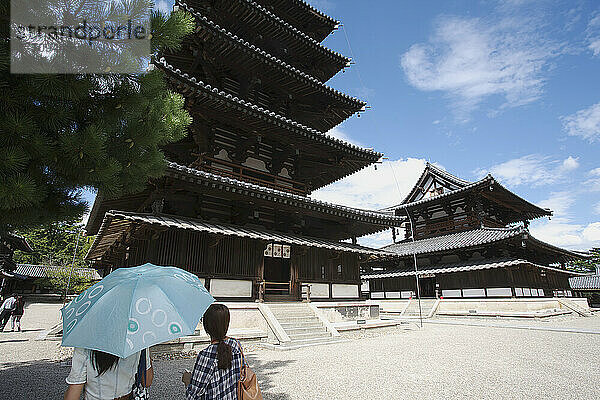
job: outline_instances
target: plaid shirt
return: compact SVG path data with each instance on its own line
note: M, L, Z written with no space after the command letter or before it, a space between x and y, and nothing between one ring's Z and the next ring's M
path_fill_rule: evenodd
M239 343L235 340L228 338L224 341L231 346L233 355L231 368L224 370L217 369L217 344L212 344L198 354L192 374L191 381L186 391L186 400L237 400L237 390L242 360L242 355Z

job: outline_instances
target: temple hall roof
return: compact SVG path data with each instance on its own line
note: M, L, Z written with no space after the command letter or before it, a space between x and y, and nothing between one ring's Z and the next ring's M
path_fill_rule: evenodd
M525 227L521 226L516 227L498 228L493 228L485 227L478 229L469 230L415 241L406 241L389 245L382 248L382 250L395 253L398 256L405 256L444 252L450 250L454 250L473 247L501 242L507 240L520 237L524 242L548 252L554 253L566 259L579 259L587 257L586 254L561 248L544 242L533 237Z
M201 220L167 215L161 215L116 211L112 210L106 213L101 227L95 239L86 256L88 260L98 259L120 238L122 234L135 225L148 225L173 229L181 229L217 235L232 236L267 241L274 241L284 244L323 248L338 251L351 252L368 255L384 255L389 253L382 250L374 249L349 243L332 241L318 238L250 228L228 224L219 224Z
M513 212L514 216L509 222L517 222L523 219L532 219L552 215L552 211L540 207L522 198L502 185L490 173L480 180L473 182L465 181L431 164L427 163L424 171L419 179L402 203L379 210L383 212L395 212L399 215L416 208L427 207L446 201L450 201L472 192L476 192L487 199ZM420 195L424 190L423 186L431 177L442 182L445 186L441 194L424 197Z
M600 290L600 275L597 274L593 275L587 275L570 278L569 281L571 288L575 290Z
M556 271L573 275L580 275L580 273L563 269L536 264L523 259L511 258L513 259L504 259L486 260L471 262L466 262L446 264L442 264L431 267L425 267L418 269L417 273L414 269L407 268L381 271L375 271L361 275L361 279L377 279L401 277L420 275L451 273L490 269L502 268L525 265ZM580 279L578 278L570 278L573 279Z

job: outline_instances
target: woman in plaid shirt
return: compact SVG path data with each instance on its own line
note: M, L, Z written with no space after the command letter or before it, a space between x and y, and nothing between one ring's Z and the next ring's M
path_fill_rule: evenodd
M237 391L242 363L242 351L237 341L226 336L229 325L230 317L229 309L223 304L212 304L203 316L203 323L204 329L211 338L211 344L199 353L192 373L187 371L183 374L182 381L187 385L186 396L187 400L237 400Z

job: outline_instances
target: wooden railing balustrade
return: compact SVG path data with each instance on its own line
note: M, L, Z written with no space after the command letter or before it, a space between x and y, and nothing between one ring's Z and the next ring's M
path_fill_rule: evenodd
M290 192L303 196L307 195L308 190L305 184L288 178L262 171L249 167L233 163L223 160L206 156L201 156L193 165L194 168L244 181L249 182L279 190Z

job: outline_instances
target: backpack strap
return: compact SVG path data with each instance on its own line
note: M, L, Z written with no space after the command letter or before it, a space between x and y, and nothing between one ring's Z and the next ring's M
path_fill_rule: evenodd
M145 388L146 386L146 349L142 349L138 366L138 370L136 376L136 385L139 385L141 383Z

